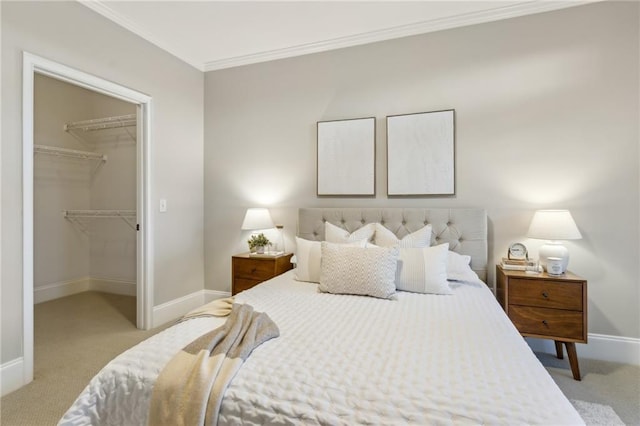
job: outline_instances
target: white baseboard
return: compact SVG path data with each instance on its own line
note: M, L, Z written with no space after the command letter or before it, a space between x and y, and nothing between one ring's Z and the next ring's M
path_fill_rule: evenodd
M104 278L92 277L83 277L78 279L66 281L40 286L34 288L34 303L36 304L87 291L99 291L109 293L136 296L136 283L133 281L127 281Z
M170 301L154 307L153 310L152 327L156 327L178 318L191 310L203 305L204 303L204 296L203 289L190 294Z
M153 314L152 327L156 327L166 323L177 319L191 310L217 299L229 297L231 293L221 291L204 289L159 305L153 308Z
M588 334L588 344L576 344L577 355L584 358L615 362L640 366L640 339L627 337L596 334ZM541 339L527 338L527 342L533 351L546 353L555 354L555 346L553 340L545 340Z
M136 282L94 277L83 277L83 278L36 287L34 291L34 303L40 303L86 291L99 291L109 293L136 296ZM213 290L201 290L196 292L154 307L153 314L152 326L155 327L176 319L193 309L217 299L229 297L229 292Z
M205 303L208 303L214 300L230 297L232 293L228 292L205 289L204 291L203 289L204 295L204 299Z
M104 278L91 277L91 281L90 290L122 295L133 296L137 296L137 287L135 281L127 281Z
M91 285L91 277L83 277L78 279L54 283L41 286L34 287L34 304L36 304L52 300L71 295L89 290Z
M24 366L22 357L21 357L0 365L0 396L6 395L16 390L25 385L23 372Z

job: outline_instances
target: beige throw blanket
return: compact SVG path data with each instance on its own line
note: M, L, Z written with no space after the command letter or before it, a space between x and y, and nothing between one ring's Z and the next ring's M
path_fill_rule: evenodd
M176 323L184 322L190 319L201 317L224 317L230 315L234 302L234 297L228 297L230 298L218 299L211 302L189 312L179 319Z
M153 388L148 421L148 425L199 425L216 425L223 395L229 384L243 363L254 349L261 344L280 335L276 325L267 314L255 312L251 306L242 304L233 304L229 316L224 325L198 338L181 350L167 365L160 374ZM200 309L185 316L191 318L198 316L222 316L225 312L225 304L229 304L229 299L222 299L218 304L214 303L207 309Z

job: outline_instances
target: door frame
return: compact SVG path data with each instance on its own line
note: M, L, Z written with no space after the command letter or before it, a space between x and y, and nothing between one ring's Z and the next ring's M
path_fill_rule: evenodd
M34 75L37 73L137 105L138 135L136 145L137 222L139 226L136 251L137 275L136 279L137 311L137 328L146 330L152 327L153 291L153 232L151 216L150 188L151 176L150 164L151 154L151 134L150 130L152 103L152 98L145 94L115 83L25 51L23 55L23 105L22 118L23 172L23 335L23 373L24 385L33 380L34 360L34 281L34 246L33 215L34 173L33 167L34 147Z

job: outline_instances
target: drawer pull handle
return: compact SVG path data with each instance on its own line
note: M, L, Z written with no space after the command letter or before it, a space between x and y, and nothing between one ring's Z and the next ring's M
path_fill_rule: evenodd
M548 326L548 324L547 320L542 320L542 323L546 326Z
M542 295L544 298L548 298L549 297L547 292L543 292Z

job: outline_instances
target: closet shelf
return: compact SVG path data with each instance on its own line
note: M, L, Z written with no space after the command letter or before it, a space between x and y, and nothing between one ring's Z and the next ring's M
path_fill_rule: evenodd
M135 113L126 115L107 117L66 123L64 126L65 131L75 130L90 131L100 130L114 128L127 127L136 126L137 122Z
M78 224L86 231L86 228L79 219L117 218L119 218L126 222L133 230L136 230L136 225L135 221L136 217L136 210L63 210L63 216L67 219Z
M52 155L59 156L83 159L90 160L97 160L105 162L107 161L107 156L101 153L82 151L57 147L41 145L34 145L34 152Z
M119 217L136 217L136 210L63 210L65 217L104 217L108 218Z

